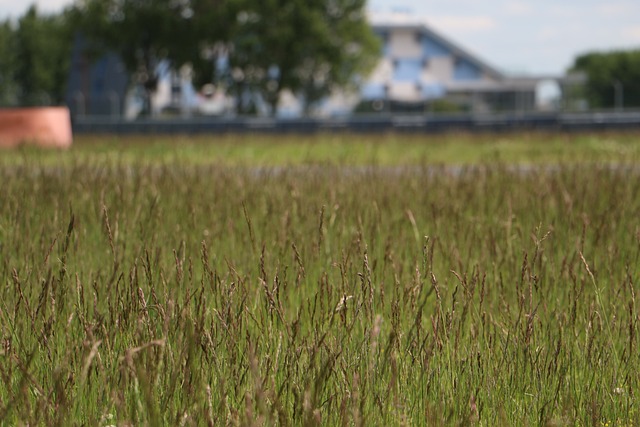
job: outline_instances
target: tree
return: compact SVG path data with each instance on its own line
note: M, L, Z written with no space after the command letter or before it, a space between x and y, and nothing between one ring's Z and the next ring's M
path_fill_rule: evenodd
M75 9L82 30L95 46L101 46L120 54L130 73L151 92L157 83L156 66L161 61L169 61L175 70L186 63L194 69L194 84L199 85L209 81L222 86L241 100L248 95L262 99L275 111L281 93L287 89L300 97L308 108L335 90L353 85L358 75L366 73L375 63L379 49L378 42L365 18L365 0L76 0ZM252 106L240 102L238 106L241 113Z
M317 24L312 26L306 42L302 44L300 60L295 71L299 88L297 92L301 94L305 102L305 109L308 113L309 108L335 90L349 89L355 87L360 79L372 69L379 59L380 48L379 40L374 34L366 18L364 9L366 4L364 0L332 0L323 1L313 19Z
M9 20L0 24L0 105L6 106L11 105L16 105L18 102L18 89L16 79L15 43L15 31Z
M71 34L64 14L39 16L36 6L31 6L27 11L15 24L9 21L4 22L0 27L0 100L3 105L41 105L62 104L69 70L71 44Z
M232 74L231 87L238 98L246 91L257 94L275 110L282 91L288 90L299 96L308 112L309 108L335 90L348 88L356 83L356 79L369 71L378 59L379 43L365 17L365 0L237 0L227 11L227 15L235 19L227 34L227 39L218 40L229 47L229 68ZM205 31L200 38L213 42L214 38Z
M119 55L135 82L144 86L147 94L147 113L149 109L150 94L156 90L158 79L158 66L163 61L168 61L175 65L192 57L197 50L193 47L195 35L190 25L193 12L190 1L162 0L77 0L73 8L74 20L82 33L89 41L91 48L89 54L95 57L110 51Z
M577 72L584 72L587 76L587 81L585 89L585 95L591 108L610 108L615 107L617 103L622 103L626 107L640 107L640 50L632 50L630 51L618 51L603 53L597 52L589 53L579 56L575 61L570 71Z

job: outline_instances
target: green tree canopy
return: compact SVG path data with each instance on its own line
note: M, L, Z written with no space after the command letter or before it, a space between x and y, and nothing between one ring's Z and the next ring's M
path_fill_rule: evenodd
M31 6L16 22L6 21L0 25L0 102L4 105L55 105L63 102L68 75L72 42L72 34L65 13L54 15L40 15L35 6Z
M357 76L367 73L375 63L379 50L378 41L366 20L364 9L366 0L76 0L76 15L86 36L91 40L119 54L129 70L151 91L156 81L154 70L159 61L166 60L176 69L187 63L193 67L195 85L211 82L220 85L241 99L247 94L260 98L272 106L273 112L283 90L299 95L308 107L335 90L347 88L355 83Z
M591 108L611 108L616 106L616 97L620 97L618 102L622 101L625 107L640 107L640 50L629 50L631 51L597 52L589 53L579 56L570 70L584 72L588 79L585 90L585 94Z
M192 15L188 1L164 0L76 0L72 12L74 25L89 42L88 56L96 58L108 51L117 53L131 75L133 81L144 86L148 95L156 89L158 78L157 72L158 66L165 59L173 62L186 60L185 52L191 51L190 45L194 40L195 35L189 24Z
M18 89L16 79L16 70L17 68L15 54L15 31L10 21L6 21L0 24L0 105L6 106L9 105L16 105L18 102Z
M368 72L378 59L379 43L366 19L364 8L367 3L363 0L242 0L236 2L230 11L235 13L233 25L226 41L230 45L229 65L233 74L231 79L236 92L247 90L258 94L275 109L282 90L288 90L300 97L307 109L334 91L348 88L353 85L358 77ZM202 34L207 39L207 32Z

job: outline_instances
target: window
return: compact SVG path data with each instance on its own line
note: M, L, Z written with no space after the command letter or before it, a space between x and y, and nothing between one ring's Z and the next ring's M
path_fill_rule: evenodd
M382 83L368 83L362 86L361 93L362 100L363 99L369 100L382 99L386 98L388 91L388 86Z
M394 61L394 66L393 79L397 81L417 81L419 78L422 71L422 59L398 59Z
M422 38L421 42L423 53L426 57L431 57L446 56L451 54L450 50L440 42L430 37L426 36Z
M460 58L455 60L454 67L454 79L459 80L476 80L481 78L482 73L479 67L468 60Z

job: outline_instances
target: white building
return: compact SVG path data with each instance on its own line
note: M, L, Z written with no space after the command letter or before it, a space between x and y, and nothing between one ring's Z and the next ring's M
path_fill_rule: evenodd
M509 77L431 29L427 24L392 15L385 17L371 17L374 31L381 39L383 46L382 58L373 72L366 80L361 89L360 111L430 111L449 108L458 111L478 112L491 111L529 111L540 107L539 91L541 82L550 82L556 86L556 94L559 98L561 77Z

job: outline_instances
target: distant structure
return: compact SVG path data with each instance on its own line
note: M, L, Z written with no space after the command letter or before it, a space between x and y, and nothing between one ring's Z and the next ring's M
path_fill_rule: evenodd
M433 30L427 24L410 19L405 16L392 15L385 17L372 17L373 30L381 38L383 46L382 58L378 65L361 87L361 102L357 110L364 112L384 111L403 112L451 111L478 112L527 111L554 107L542 103L538 96L541 82L555 86L558 98L566 81L561 77L509 77Z
M73 47L65 100L72 117L93 116L109 116L118 117L122 115L126 93L130 78L128 73L119 57L111 52L93 60L86 52L86 42L81 36L77 34Z
M344 117L353 113L421 113L464 112L468 113L525 112L564 109L576 110L584 107L569 97L580 92L574 89L585 81L583 76L508 76L436 32L423 22L412 19L406 14L393 14L385 16L370 16L373 30L380 38L382 43L381 59L371 74L362 80L357 92L338 92L318 103L313 110L313 115L327 117ZM72 117L93 116L133 119L137 117L142 109L142 87L134 82L117 55L109 53L92 62L85 52L85 41L78 36L73 52L66 99ZM172 70L167 63L161 63L156 71L160 77L157 89L150 100L151 116L188 116L192 114L211 116L233 116L233 106L238 102L221 89L207 84L200 92L191 85L190 69ZM303 113L302 103L295 95L286 91L281 97L275 116L289 118L301 117ZM258 115L269 115L267 105L259 99L255 102Z

